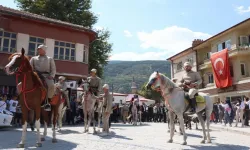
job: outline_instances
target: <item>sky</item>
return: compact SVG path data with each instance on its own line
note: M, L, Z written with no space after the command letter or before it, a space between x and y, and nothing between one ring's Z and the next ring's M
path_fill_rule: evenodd
M165 60L175 54L191 46L193 39L202 39L204 40L250 17L250 0L191 0L187 1L181 0L92 0L92 10L99 18L97 24L93 27L96 29L107 29L111 32L111 36L109 42L113 43L113 49L110 60L130 60L134 61L143 60ZM16 5L13 0L0 0L1 5L17 9Z

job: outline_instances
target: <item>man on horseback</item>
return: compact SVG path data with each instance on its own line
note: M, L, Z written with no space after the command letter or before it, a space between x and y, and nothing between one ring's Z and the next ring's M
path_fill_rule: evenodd
M51 109L51 107L49 103L51 99L54 95L55 91L54 84L54 79L56 72L56 68L54 60L50 57L46 55L47 46L45 45L39 45L37 49L38 55L31 58L30 63L33 69L38 75L44 84L44 85L47 90L47 94L44 106L44 108L46 111L50 111Z
M101 79L96 75L97 71L96 69L92 69L90 72L90 74L91 76L87 78L87 80L89 83L90 88L90 92L96 96L100 96L100 92L102 87L101 86Z
M58 83L55 84L56 88L60 89L60 93L61 92L63 96L66 101L66 102L69 110L70 108L69 98L68 95L67 84L65 83L65 79L67 79L63 76L61 76L57 79L59 79Z
M200 74L197 72L192 71L192 66L189 62L185 62L184 64L184 68L185 72L181 79L179 84L178 85L183 88L183 90L188 93L185 93L189 96L186 96L189 101L191 107L191 111L189 112L193 113L197 111L195 109L196 105L196 100L195 96L199 95L198 94L198 90L199 86L202 82L202 80Z

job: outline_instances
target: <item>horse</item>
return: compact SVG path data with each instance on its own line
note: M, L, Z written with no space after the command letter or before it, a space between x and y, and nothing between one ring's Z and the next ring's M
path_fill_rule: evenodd
M46 95L47 91L37 73L33 72L32 67L27 56L25 56L25 52L24 48L22 48L20 53L16 53L12 54L9 58L9 62L5 67L5 72L9 75L16 75L16 82L18 88L21 107L22 113L22 136L21 141L18 145L17 147L20 148L24 148L24 147L26 136L28 117L28 113L33 110L35 110L34 111L36 115L36 119L35 123L37 131L37 140L36 145L37 147L41 147L42 145L41 141L44 141L47 134L47 124L49 120L49 117L48 112L44 111L41 107L42 102L45 100ZM54 114L53 125L53 135L52 142L55 143L57 142L55 130L55 126L57 118L58 113L59 95L55 95L51 100L51 110ZM41 111L44 119L44 132L42 137L41 138L40 131L40 117ZM22 82L18 83L18 81L19 80Z
M66 111L67 107L67 103L66 98L63 97L63 95L61 95L61 99L60 104L58 110L58 131L61 131L63 119L63 117Z
M174 114L176 114L179 120L180 124L181 130L183 133L183 145L187 144L186 140L187 138L184 127L184 122L183 115L187 110L189 108L189 104L186 100L184 96L185 96L184 90L176 86L176 84L169 79L169 78L162 74L157 71L157 72L152 73L150 77L149 76L149 81L146 85L146 89L152 88L150 89L155 90L161 93L164 98L168 108L170 115L170 122L171 126L169 143L173 143L174 129ZM201 92L197 94L204 100L202 103L197 103L197 106L196 113L201 124L203 132L203 138L201 142L201 143L205 143L206 139L208 143L211 143L210 133L209 129L210 123L209 119L213 109L213 104L212 99L207 95L209 94L201 93ZM202 116L203 111L204 112L205 112L207 129L207 133L206 135L205 125L205 121Z
M102 118L103 106L103 101L98 101L98 106L96 110L96 111L98 114L98 123L97 128L98 126L98 131L100 131L100 126Z
M96 134L96 121L94 117L95 107L95 105L97 101L98 97L91 93L90 90L89 84L85 79L77 90L78 100L78 101L82 102L83 106L82 104L84 115L84 133L89 132L89 127L91 123L92 120L93 122L93 126L94 132L92 133Z

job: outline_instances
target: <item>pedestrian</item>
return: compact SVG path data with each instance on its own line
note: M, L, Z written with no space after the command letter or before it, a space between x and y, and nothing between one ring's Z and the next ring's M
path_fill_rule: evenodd
M102 116L103 128L101 136L107 136L109 133L109 121L110 115L112 111L112 104L113 100L112 96L109 92L109 86L108 84L104 84L103 89L104 93L103 100L103 109Z
M249 118L250 112L249 105L250 103L249 98L245 97L245 103L244 116L245 116L244 120L244 124L245 126L249 126Z
M238 99L237 98L238 102L236 106L237 106L236 117L236 123L235 127L237 127L239 120L240 118L242 125L243 128L244 126L243 119L243 115L245 107L245 105L244 101L239 98Z
M224 121L225 125L225 127L228 122L231 128L234 116L233 109L231 104L230 99L226 99L226 101L223 105L223 103L220 104L224 107L225 110L224 115L225 113L224 117L225 115L225 123Z

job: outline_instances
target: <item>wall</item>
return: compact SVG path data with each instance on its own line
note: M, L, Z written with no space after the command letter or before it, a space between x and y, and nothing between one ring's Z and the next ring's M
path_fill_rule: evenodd
M184 71L183 69L179 71L177 71L177 63L181 62L181 60L183 64L188 60L186 59L192 58L193 62L192 66L193 64L193 66L192 70L195 71L197 71L196 66L197 65L196 60L196 53L194 52L192 52L180 58L173 60L173 67L174 77L178 79L180 79L182 76L184 72Z

